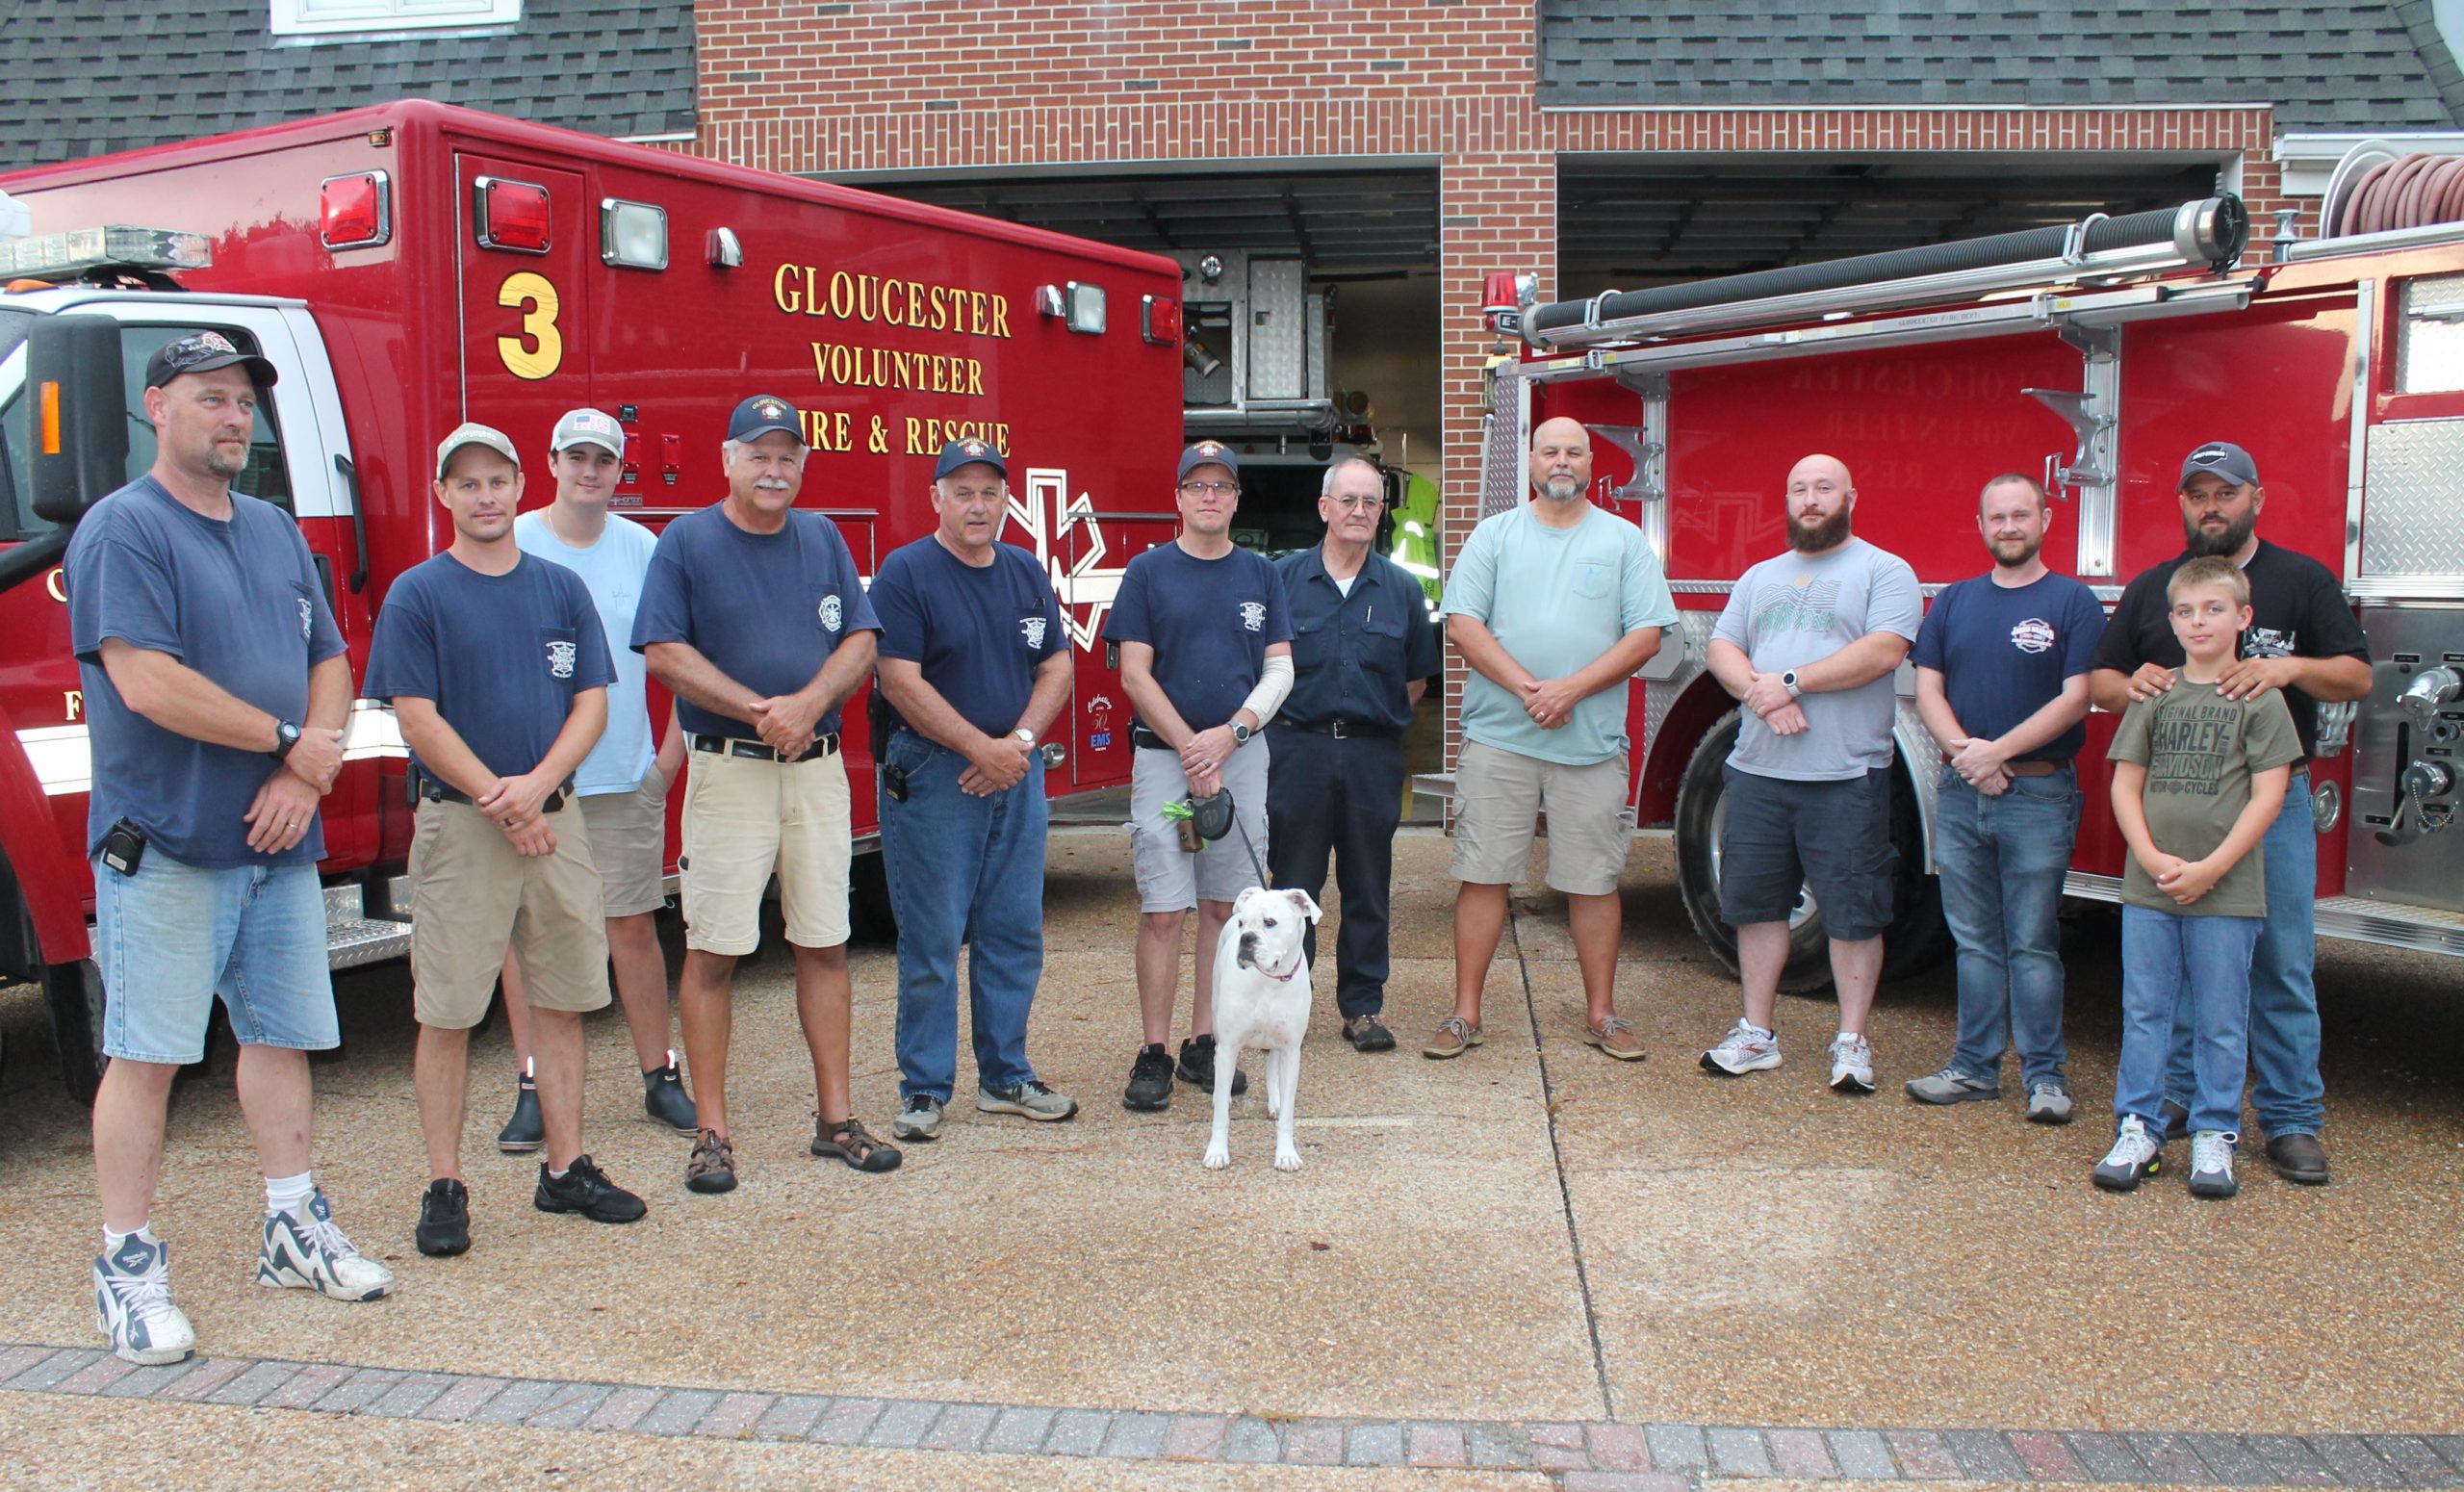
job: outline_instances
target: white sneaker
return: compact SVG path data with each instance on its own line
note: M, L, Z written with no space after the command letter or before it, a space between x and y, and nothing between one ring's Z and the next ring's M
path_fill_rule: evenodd
M2239 1136L2233 1132L2200 1131L2193 1135L2193 1162L2188 1183L2191 1194L2204 1199L2225 1199L2238 1194L2238 1184L2233 1171L2234 1149Z
M2106 1190L2133 1191L2143 1178L2156 1173L2160 1168L2161 1145L2147 1130L2141 1117L2129 1114L2120 1119L2113 1147L2092 1173L2095 1185Z
M193 1353L194 1333L185 1315L171 1303L167 1282L167 1246L131 1234L109 1255L96 1257L93 1266L97 1328L106 1335L116 1355L139 1365L162 1365L182 1361Z
M1835 1037L1830 1047L1831 1064L1829 1084L1832 1090L1842 1094L1859 1095L1871 1094L1875 1090L1870 1044L1865 1037L1842 1032Z
M1704 1053L1701 1063L1706 1069L1721 1074L1734 1076L1776 1068L1783 1064L1775 1032L1762 1031L1740 1018L1719 1044Z
M321 1188L311 1193L304 1220L284 1211L271 1212L266 1217L258 1282L270 1288L311 1288L329 1298L353 1302L376 1299L392 1291L396 1280L390 1269L365 1258L332 1220L327 1201Z
M2045 1079L2032 1085L2026 1107L2026 1118L2033 1122L2053 1125L2064 1125L2071 1122L2073 1106L2071 1096L2065 1084L2057 1080Z

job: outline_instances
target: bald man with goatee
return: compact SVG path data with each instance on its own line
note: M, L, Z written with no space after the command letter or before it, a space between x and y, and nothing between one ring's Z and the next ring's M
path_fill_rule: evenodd
M1618 1061L1639 1061L1646 1053L1634 1026L1614 1009L1614 981L1622 917L1617 888L1631 842L1631 804L1626 731L1629 680L1654 654L1678 614L1659 562L1636 527L1591 502L1592 447L1582 424L1563 418L1545 421L1531 435L1529 501L1482 521L1466 541L1446 586L1447 636L1473 670L1462 696L1463 743L1457 762L1452 873L1460 884L1455 910L1456 1008L1423 1048L1426 1058L1453 1058L1481 1043L1480 995L1507 913L1509 888L1526 876L1539 814L1545 810L1551 827L1546 884L1565 894L1587 1004L1583 1041Z

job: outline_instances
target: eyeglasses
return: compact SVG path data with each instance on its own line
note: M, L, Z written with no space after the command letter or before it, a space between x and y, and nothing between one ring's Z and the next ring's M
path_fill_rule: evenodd
M1203 481L1199 482L1186 482L1181 484L1180 491L1194 497L1228 497L1238 494L1238 483L1227 481Z
M1348 512L1366 511L1372 513L1382 511L1386 505L1386 500L1381 496L1346 495L1332 498L1332 502L1339 507Z

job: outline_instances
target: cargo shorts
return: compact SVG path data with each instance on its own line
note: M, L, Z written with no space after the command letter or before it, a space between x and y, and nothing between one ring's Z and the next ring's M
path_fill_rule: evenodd
M1467 739L1461 746L1456 766L1451 874L1458 882L1512 886L1526 878L1541 813L1547 812L1551 847L1545 884L1568 895L1600 895L1615 892L1632 844L1629 763L1625 752L1596 763L1569 766Z
M1897 855L1889 836L1890 767L1872 768L1859 777L1835 781L1799 781L1745 772L1724 763L1725 822L1720 869L1721 919L1734 927L1789 920L1801 887L1811 891L1820 910L1827 938L1859 942L1882 935L1891 918Z
M1135 871L1142 913L1193 911L1200 900L1232 903L1243 889L1261 884L1258 869L1268 855L1268 803L1270 750L1266 736L1259 733L1226 758L1219 774L1223 787L1232 794L1237 827L1193 855L1180 847L1177 826L1162 814L1165 804L1185 799L1189 790L1178 754L1168 748L1140 747L1134 751L1131 814L1127 827L1133 840Z
M526 1002L534 1009L582 1014L610 1004L603 890L584 818L570 808L544 817L556 841L552 853L536 858L519 855L496 822L474 805L430 799L419 805L412 854L414 1014L420 1024L444 1029L469 1029L484 1018L508 952L521 969Z

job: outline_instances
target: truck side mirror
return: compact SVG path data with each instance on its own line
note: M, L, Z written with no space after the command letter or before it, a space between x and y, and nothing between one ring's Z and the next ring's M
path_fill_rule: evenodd
M73 313L35 317L27 340L27 388L32 397L31 494L36 514L63 526L74 525L91 504L125 482L128 444L120 326L114 319Z

